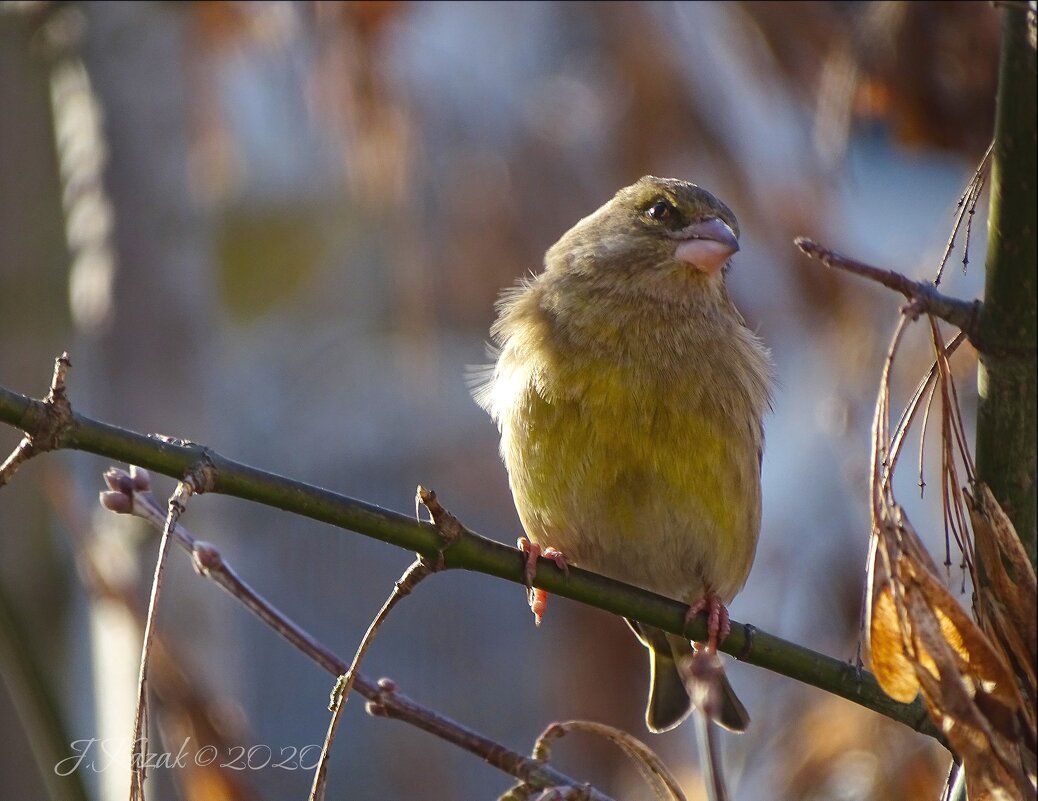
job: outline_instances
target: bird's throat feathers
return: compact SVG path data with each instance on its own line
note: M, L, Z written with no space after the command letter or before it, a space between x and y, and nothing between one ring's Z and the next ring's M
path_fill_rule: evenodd
M590 406L627 401L650 407L660 396L681 397L691 405L736 410L758 419L768 405L770 366L767 350L745 326L723 290L719 293L701 292L667 302L615 293L571 273L553 273L549 271L505 294L499 304L499 317L491 332L501 351L493 376L477 397L496 419L513 400L520 387L532 385L543 399L579 399Z
M688 360L697 360L697 354L731 338L743 324L722 285L705 276L689 274L688 280L702 284L689 292L650 294L618 290L613 283L580 273L547 271L503 296L492 334L501 348L517 348L524 355L550 350L563 359L600 358L666 372L669 367L685 373L689 368Z

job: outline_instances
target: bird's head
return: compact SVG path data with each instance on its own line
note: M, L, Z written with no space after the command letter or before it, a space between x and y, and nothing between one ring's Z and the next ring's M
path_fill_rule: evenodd
M705 284L720 284L722 269L738 248L738 223L732 210L707 191L692 183L680 180L645 176L634 184L619 190L611 200L567 231L546 255L546 268L611 282L619 292L627 290L657 294Z

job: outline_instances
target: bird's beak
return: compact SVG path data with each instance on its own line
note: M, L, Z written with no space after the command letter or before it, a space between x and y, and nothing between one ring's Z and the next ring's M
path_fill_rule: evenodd
M684 262L709 275L717 273L727 262L730 257L739 250L738 240L730 227L720 218L713 217L693 223L681 231L679 243L676 248L674 258L678 261Z

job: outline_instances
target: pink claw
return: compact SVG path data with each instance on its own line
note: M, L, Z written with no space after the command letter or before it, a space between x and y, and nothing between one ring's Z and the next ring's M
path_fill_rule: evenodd
M535 617L535 625L540 625L547 608L548 593L541 589L533 587L533 581L536 575L538 557L542 556L553 561L559 569L568 575L569 567L564 555L558 549L549 546L544 548L521 536L517 541L517 548L526 554L526 558L524 574L528 592L528 603Z
M723 642L730 632L731 628L729 613L720 597L708 589L704 597L692 604L686 614L685 619L686 624L702 612L707 611L707 627L708 637L705 647L706 652L712 654L716 653L718 645Z
M554 547L549 546L542 551L541 556L550 559L567 577L569 573L569 565L563 553Z

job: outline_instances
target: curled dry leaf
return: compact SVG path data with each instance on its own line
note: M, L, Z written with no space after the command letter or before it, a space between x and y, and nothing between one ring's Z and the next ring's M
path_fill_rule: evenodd
M882 688L891 698L902 703L911 703L919 693L920 686L912 661L905 652L900 634L902 628L892 590L884 583L872 601L869 631L871 666Z
M1038 621L1036 577L1035 572L1011 522L986 485L978 484L972 494L965 495L971 519L979 565L984 577L978 592L976 604L980 625L988 636L1005 649L1005 655L1020 678L1020 688L1026 697L1028 710L1032 715L1032 727L1035 702L1036 666L1038 659Z
M1015 710L1022 703L1010 670L995 647L944 586L910 523L898 507L899 522L881 536L879 550L881 571L877 570L876 595L869 627L874 668L883 687L891 696L911 701L919 687L921 670L936 678L946 671L959 672L972 694L980 691L1001 705ZM894 539L896 553L891 555L890 539Z

